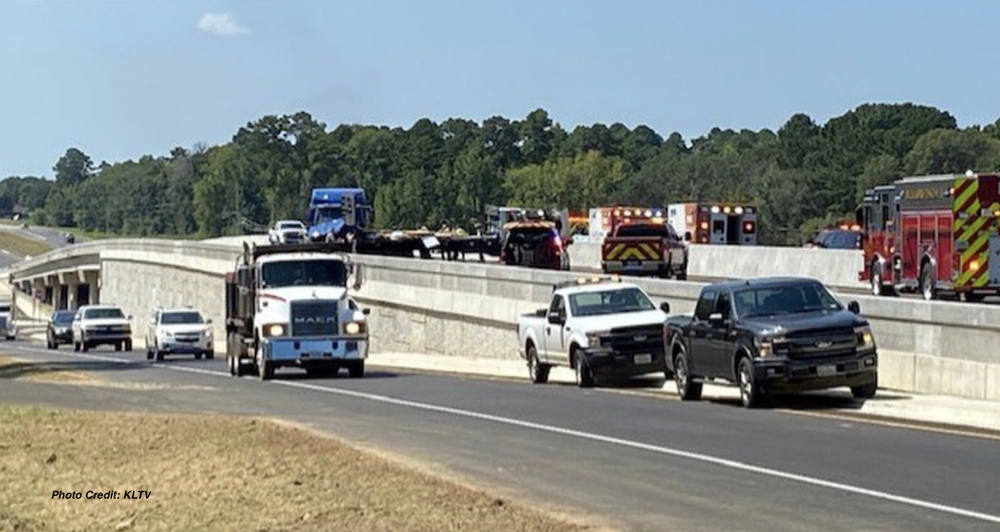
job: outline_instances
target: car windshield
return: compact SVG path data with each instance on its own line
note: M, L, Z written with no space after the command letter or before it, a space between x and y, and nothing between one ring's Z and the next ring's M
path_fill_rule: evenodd
M87 309L84 314L84 319L123 319L125 314L118 308L96 308L94 309Z
M0 313L10 312L11 310L11 306L9 305L0 305Z
M190 311L192 312L164 312L161 316L160 322L165 325L182 324L201 324L205 322L199 312Z
M822 311L835 311L842 310L842 306L821 284L814 282L755 288L748 288L735 291L734 298L737 314L742 318L762 317Z
M652 237L669 238L673 236L672 233L667 225L651 224L637 224L633 225L625 225L620 227L616 236L623 237Z
M346 286L347 274L344 263L339 260L328 260L317 259L313 260L292 260L266 263L261 266L262 288L276 288L292 286Z
M298 222L284 222L279 224L279 229L302 229L304 228L302 224Z
M52 321L57 324L67 324L71 323L74 319L75 313L71 311L61 311L54 314Z
M611 290L584 292L569 295L570 308L573 316L581 317L636 312L655 310L655 306L650 300L640 289L632 287Z

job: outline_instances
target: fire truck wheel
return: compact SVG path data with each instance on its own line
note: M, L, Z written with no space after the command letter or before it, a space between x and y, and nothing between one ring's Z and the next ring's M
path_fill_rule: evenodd
M883 278L881 269L877 263L873 263L871 267L872 274L871 279L871 283L872 295L879 296L883 295L884 287L883 282Z
M920 287L922 298L925 300L931 300L936 299L937 293L934 281L934 269L930 264L926 264L921 270Z

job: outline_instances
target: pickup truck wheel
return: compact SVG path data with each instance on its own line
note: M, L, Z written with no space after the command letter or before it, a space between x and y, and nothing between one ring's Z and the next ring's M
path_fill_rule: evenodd
M576 375L576 382L579 388L588 388L594 386L594 380L592 372L585 362L585 357L582 352L577 351L574 356Z
M81 351L81 346L80 342L74 341L73 344L73 350L74 352L78 352Z
M529 374L532 383L539 384L543 384L547 382L551 366L539 362L537 354L537 350L533 344L528 349L527 357L528 359Z
M762 402L760 387L755 383L753 375L753 366L749 357L745 356L739 360L737 375L737 383L740 391L741 401L742 405L747 408L753 408L759 406Z
M131 339L125 340L124 347L125 351L131 352L133 349L133 343Z
M674 378L677 388L678 394L683 401L693 401L700 400L703 388L703 384L699 382L692 382L690 374L686 360L683 354L678 354L675 358L674 368L675 366Z
M877 384L877 379L872 382L864 385L851 387L851 391L853 396L858 399L870 399L876 396L878 383Z
M349 363L348 367L348 371L349 377L357 379L363 377L365 372L365 364L364 360L357 360Z

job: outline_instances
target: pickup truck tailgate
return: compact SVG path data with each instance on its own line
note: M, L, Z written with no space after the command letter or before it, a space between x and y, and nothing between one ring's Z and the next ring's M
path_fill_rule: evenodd
M606 238L602 246L602 259L609 271L656 271L663 263L663 241L659 238L627 237L619 237L615 238Z

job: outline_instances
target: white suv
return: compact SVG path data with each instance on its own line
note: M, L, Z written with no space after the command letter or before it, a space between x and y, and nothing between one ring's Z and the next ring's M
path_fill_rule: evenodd
M196 310L189 308L179 308L175 309L159 309L151 316L145 339L147 359L163 360L165 354L193 354L196 360L204 357L214 359L213 331L211 320L207 320Z
M110 305L85 305L78 309L72 325L72 334L74 351L87 351L92 347L103 345L114 345L116 351L127 350L132 351L131 316L126 316L119 307Z
M279 220L269 231L269 242L272 244L282 244L301 243L306 240L306 227L302 222L294 220Z

